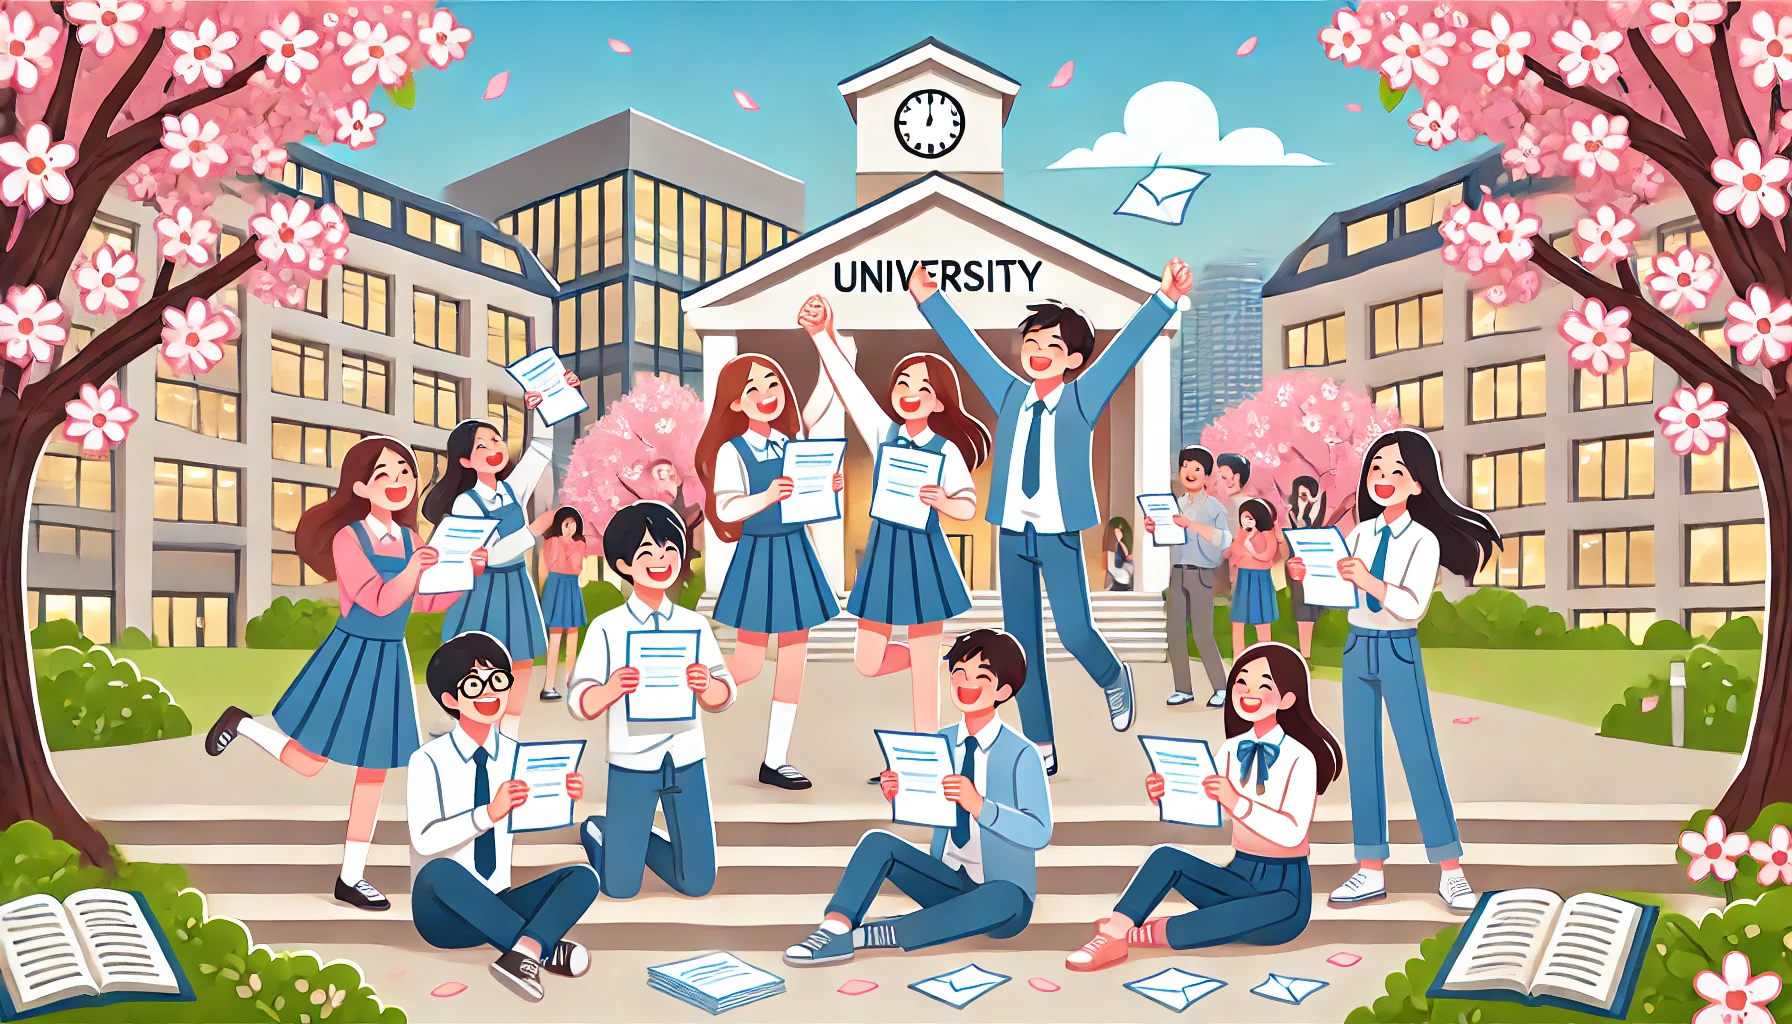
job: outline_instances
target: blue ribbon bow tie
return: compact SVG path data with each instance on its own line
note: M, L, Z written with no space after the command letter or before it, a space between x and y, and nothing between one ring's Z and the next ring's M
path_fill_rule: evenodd
M1279 745L1253 740L1244 740L1237 748L1240 768L1239 783L1246 783L1254 760L1257 768L1257 786L1262 787L1267 786L1267 780L1270 769L1279 756L1280 750Z

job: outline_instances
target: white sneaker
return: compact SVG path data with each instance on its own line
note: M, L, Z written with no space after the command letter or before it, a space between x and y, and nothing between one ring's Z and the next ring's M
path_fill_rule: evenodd
M1226 697L1223 692L1215 691L1206 703L1206 707L1210 709L1223 709L1226 705Z
M1445 872L1440 879L1438 894L1449 909L1456 912L1465 913L1472 911L1477 904L1478 898L1471 885L1461 872Z
M1348 906L1386 898L1385 875L1381 872L1370 872L1360 869L1330 894L1329 903L1334 906Z

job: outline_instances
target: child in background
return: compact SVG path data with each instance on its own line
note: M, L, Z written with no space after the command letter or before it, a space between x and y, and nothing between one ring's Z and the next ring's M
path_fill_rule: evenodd
M555 688L560 650L564 645L566 665L570 671L578 652L579 632L588 622L579 581L587 551L582 515L571 506L562 506L553 512L543 545L543 558L548 574L543 586L542 603L548 638L546 672L541 700L560 701L561 695ZM544 516L536 522L541 525L548 517Z
M1239 530L1234 536L1228 553L1233 587L1230 610L1234 651L1244 650L1245 625L1254 625L1257 641L1261 643L1270 640L1271 625L1279 615L1275 585L1272 572L1279 555L1279 532L1274 511L1263 499L1251 498L1244 501L1239 507Z

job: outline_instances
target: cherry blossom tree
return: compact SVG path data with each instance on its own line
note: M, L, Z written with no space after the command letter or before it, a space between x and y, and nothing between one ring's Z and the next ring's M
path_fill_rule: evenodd
M1512 176L1563 179L1578 210L1574 259L1537 238L1542 223L1526 199L1470 195L1440 221L1444 258L1507 300L1535 298L1522 280L1541 271L1582 297L1562 314L1561 332L1575 364L1597 375L1621 368L1634 345L1650 353L1686 383L1656 415L1676 452L1704 451L1736 432L1758 461L1769 525L1768 617L1759 702L1745 761L1717 810L1729 821L1753 821L1764 804L1792 799L1792 562L1784 510L1792 506L1792 401L1787 393L1792 350L1792 257L1788 251L1788 182L1792 174L1792 9L1781 1L1621 0L1607 3L1372 2L1338 11L1318 35L1328 57L1379 73L1390 91L1416 87L1430 116L1413 121L1418 145L1438 146L1446 124L1459 140L1499 143ZM1707 250L1681 246L1642 261L1632 251L1638 209L1667 195L1684 196L1709 241ZM1722 280L1738 298L1725 305L1725 336L1741 365L1731 365L1681 324L1711 303Z
M25 526L36 463L45 443L57 435L78 444L83 455L104 457L127 437L138 416L107 381L137 358L159 348L170 363L199 374L215 366L238 327L233 314L209 298L239 278L263 301L301 306L308 281L322 278L347 255L348 225L335 207L258 188L258 176L278 174L286 144L310 137L364 147L383 120L365 105L376 88L400 89L425 62L440 67L463 55L472 34L431 3L388 1L382 4L74 0L68 3L13 2L0 11L0 348L0 647L0 827L25 819L41 821L96 863L109 864L106 840L75 810L51 771L38 723L23 595ZM155 240L136 254L105 246L83 257L83 238L104 197L116 190L157 210ZM252 204L247 243L222 257L213 203L227 195ZM60 298L71 289L85 310L111 320L80 352L65 352L70 311Z
M1283 524L1296 479L1305 476L1316 478L1325 497L1326 523L1348 529L1355 521L1356 492L1363 455L1374 438L1402 424L1398 410L1376 406L1368 395L1345 388L1334 380L1309 371L1282 375L1265 381L1261 392L1230 409L1202 432L1201 443L1216 455L1232 451L1251 460L1252 473L1243 493L1269 502Z
M577 509L586 521L588 536L601 534L615 510L642 499L666 502L679 512L693 537L698 537L705 493L695 469L695 449L706 419L702 401L693 390L651 373L638 373L633 388L616 400L608 411L575 442L558 500Z

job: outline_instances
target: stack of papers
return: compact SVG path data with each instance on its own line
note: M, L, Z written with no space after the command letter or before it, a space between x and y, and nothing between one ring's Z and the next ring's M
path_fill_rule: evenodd
M1225 982L1172 968L1142 979L1128 983L1124 986L1177 1012L1181 1012L1194 1003L1224 986Z
M753 966L726 952L719 952L682 961L649 968L649 986L714 1015L741 1006L781 994L786 990L783 979Z
M1011 979L1007 976L986 971L972 964L956 971L910 984L912 989L960 1009L976 999Z
M1253 993L1280 1002L1296 1005L1329 983L1323 981L1270 973L1265 981L1250 991Z

